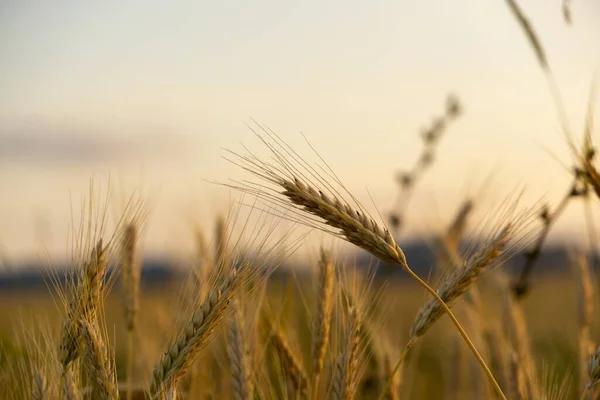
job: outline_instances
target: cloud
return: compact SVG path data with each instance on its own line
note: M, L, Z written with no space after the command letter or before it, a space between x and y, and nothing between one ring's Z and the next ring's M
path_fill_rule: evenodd
M186 139L183 135L169 134L105 134L87 131L45 130L37 129L0 129L0 162L16 162L42 164L75 164L108 163L139 159L140 157L169 158L181 156L186 149Z

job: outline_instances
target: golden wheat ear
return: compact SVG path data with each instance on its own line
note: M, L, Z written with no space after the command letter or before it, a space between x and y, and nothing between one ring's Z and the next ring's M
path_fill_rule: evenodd
M318 282L317 303L317 311L313 326L312 347L313 368L312 372L313 376L313 397L315 400L318 394L319 379L324 367L329 340L331 325L333 299L334 277L334 267L329 253L321 248L320 257L317 267Z
M282 216L292 215L289 219L334 235L370 253L384 262L401 267L429 293L437 305L430 308L427 318L420 319L420 325L411 333L415 338L420 334L443 313L447 314L477 359L498 394L504 399L502 391L482 357L442 297L410 268L404 254L386 227L379 225L344 187L332 171L325 172L334 182L328 182L320 171L312 167L274 133L261 126L261 132L254 132L273 154L276 164L262 161L252 154L241 155L231 152L238 161L232 161L268 184L248 183L239 186L229 185L234 188L252 194L281 211ZM475 258L471 268L463 268L456 275L444 294L450 302L464 293L484 268L489 257L497 258L498 249L492 249L486 257ZM516 202L501 216L507 220L515 210ZM344 191L353 200L347 201L340 196ZM504 228L509 232L512 227L509 221ZM395 375L401 363L401 357L394 370Z
M96 323L91 323L86 320L81 320L79 324L81 327L81 334L86 351L85 363L84 363L92 388L92 398L111 400L118 400L119 398L116 374L114 367L114 358L109 352L100 330Z
M342 350L335 365L334 377L332 384L332 393L334 399L338 400L353 399L356 391L358 382L357 379L357 368L360 338L361 317L357 306L349 306L348 310L349 318L346 335L344 339Z
M231 377L231 384L234 397L237 400L251 400L253 397L253 387L251 377L249 357L249 350L247 346L244 325L244 318L239 301L234 301L232 316L229 322L227 340L227 352L230 363Z
M190 367L197 358L215 329L221 321L230 304L246 281L247 275L246 267L242 267L240 271L234 269L214 288L188 321L182 328L179 334L171 344L155 368L150 386L150 394L153 399L162 398L175 388L180 379L185 375Z
M103 286L108 264L108 247L103 246L102 240L99 240L92 252L89 261L85 264L75 291L73 296L70 301L66 319L63 324L59 349L60 362L66 372L70 364L73 361L79 356L79 349L81 345L81 336L80 338L81 327L80 322L83 317L88 321L95 321L97 318L97 313L102 301Z
M297 354L292 348L285 335L281 330L271 325L271 330L270 341L278 357L287 378L290 382L296 396L303 396L307 392L309 385L308 376L302 363L299 356Z

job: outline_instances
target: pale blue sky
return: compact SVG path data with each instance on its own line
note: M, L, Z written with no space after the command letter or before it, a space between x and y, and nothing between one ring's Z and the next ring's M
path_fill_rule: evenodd
M430 227L447 220L471 184L479 184L493 170L497 180L490 197L503 196L519 185L528 185L528 199L558 199L569 177L548 151L568 164L568 152L560 132L547 84L519 27L502 0L426 1L306 1L299 3L260 0L251 2L153 2L4 1L0 7L0 147L0 184L4 191L0 213L0 242L12 257L37 253L43 243L54 252L64 251L70 197L77 199L85 192L90 176L105 182L109 174L121 183L120 193L140 186L157 198L147 240L158 250L178 249L174 234L183 231L188 210L206 218L223 209L227 192L202 181L245 177L221 158L221 147L240 149L240 142L257 148L257 141L244 125L250 116L272 127L294 147L304 147L301 131L363 202L369 202L367 188L382 211L389 209L395 196L394 171L413 164L421 143L417 132L442 111L447 92L454 92L463 100L467 113L448 130L439 150L437 163L424 180L411 206L410 227ZM563 24L559 1L531 0L520 1L543 40L576 133L581 132L589 91L600 66L600 4L593 0L573 1L573 27ZM563 232L579 229L577 207L558 228Z

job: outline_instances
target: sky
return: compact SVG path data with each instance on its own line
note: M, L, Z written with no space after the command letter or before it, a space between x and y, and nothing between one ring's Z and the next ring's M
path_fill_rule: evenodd
M502 0L372 1L286 2L266 0L205 2L111 1L7 1L0 4L0 251L11 259L31 258L43 252L64 255L71 216L88 191L91 177L99 188L111 187L116 198L113 213L118 213L129 193L143 193L152 205L144 245L158 253L178 252L191 244L190 221L201 221L208 231L216 214L226 212L234 193L212 183L248 177L240 169L223 159L224 149L243 150L243 145L260 151L261 146L246 124L253 119L274 129L290 146L311 157L303 135L366 207L385 213L393 206L396 193L395 173L413 165L423 144L418 133L444 111L446 95L453 93L461 99L465 113L448 127L439 147L435 163L419 185L409 207L405 238L418 237L449 222L464 196L478 194L487 181L479 210L525 187L524 202L547 201L554 205L568 186L571 161L548 84L523 34ZM560 2L520 1L542 41L567 112L570 128L579 136L583 129L590 93L600 68L600 3L592 0L572 1L572 26L564 23ZM583 232L582 208L574 205L556 227L555 238Z

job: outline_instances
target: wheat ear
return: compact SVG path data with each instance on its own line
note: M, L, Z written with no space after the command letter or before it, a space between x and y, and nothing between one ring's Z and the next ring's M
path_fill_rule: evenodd
M294 173L298 168L285 161L285 155L278 153L274 145L270 145L271 149L283 166L284 171L279 170L251 156L244 157L238 156L242 161L244 168L283 189L280 193L292 203L300 211L314 215L322 219L324 223L338 230L337 232L329 232L369 252L383 261L399 265L428 292L439 302L441 307L448 315L475 356L501 398L505 399L501 389L495 380L490 370L463 328L450 309L432 288L408 267L405 255L397 244L387 228L382 228L371 218L362 212L341 201L331 189L329 195L301 181ZM278 202L263 188L257 188L255 193L271 201ZM393 374L399 369L402 359L399 359ZM283 152L290 154L291 150L284 148ZM241 190L252 191L247 186Z
M586 386L580 397L581 400L585 399L590 390L597 385L600 380L600 348L599 346L591 356L588 362L588 381Z
M33 376L32 385L31 396L31 400L44 400L48 398L47 387L47 383L45 377L39 370L34 372Z
M514 351L511 360L518 379L512 379L518 383L518 392L526 398L531 398L536 390L535 384L536 368L531 352L530 340L524 314L520 304L507 292L504 297L505 301L503 313L504 313L504 326L507 331L506 335Z
M80 344L80 321L84 316L88 321L92 321L96 319L97 310L101 302L101 292L108 262L107 255L107 247L102 247L102 240L99 240L96 246L92 251L90 261L85 264L84 269L79 281L75 295L72 297L67 314L67 318L63 324L59 349L59 358L65 372L68 368L69 364L78 357L78 353Z
M448 305L450 305L470 288L474 283L480 274L500 256L506 245L511 231L511 226L510 224L505 227L484 251L480 254L475 255L466 265L453 271L449 278L446 280L438 292L439 297ZM435 299L430 299L426 305L418 312L416 319L410 330L410 340L411 340L424 334L434 322L444 314L444 310Z
M219 287L213 290L186 324L163 356L154 370L150 388L151 399L164 398L171 389L175 388L178 382L185 374L197 357L221 319L237 291L241 287L245 274L244 269L249 267L243 267L239 272L233 269Z
M121 244L121 268L122 280L123 304L126 326L127 331L134 331L136 323L136 317L139 310L139 297L140 271L139 265L136 262L136 246L138 235L138 230L135 224L131 223L124 228Z
M62 397L65 400L79 400L81 397L79 386L79 383L72 371L68 370L64 375L61 389Z
M409 333L409 340L402 355L396 364L394 372L398 371L404 359L419 337L424 334L446 311L454 323L456 319L448 307L471 287L482 272L500 256L506 245L513 225L507 224L485 250L477 254L462 267L454 270L438 292L431 290L432 298L418 313ZM460 324L456 321L455 325L461 335L476 357L497 393L503 398L505 397L500 387L483 358ZM387 390L390 380L389 378L383 390ZM379 399L383 399L383 391Z
M227 352L230 363L233 395L235 400L249 400L253 398L252 382L250 375L250 367L248 357L249 350L247 347L243 331L244 321L239 302L234 300L232 317L228 329Z
M330 255L322 249L318 266L318 296L317 313L313 328L312 352L313 364L313 398L316 399L318 395L319 378L323 368L328 345L331 326L332 308L332 301L334 278L334 267L330 259Z
M229 265L229 255L228 250L229 240L227 226L227 221L224 216L220 215L217 219L215 225L215 265Z
M127 345L128 349L127 356L127 400L131 400L132 396L135 343L136 318L139 310L139 303L140 267L136 261L136 246L138 235L138 227L132 222L125 226L122 237L120 253L121 259L121 271L122 281L121 288L125 321L127 332Z
M344 346L336 364L335 375L333 381L333 397L337 400L349 400L353 398L356 390L357 382L357 373L358 355L361 321L359 312L356 306L352 306L349 310L349 316L348 329L346 335Z
M283 333L278 329L272 327L271 342L275 349L279 359L296 393L299 394L305 393L308 388L308 378L300 359L292 349Z
M113 357L109 352L96 323L91 323L85 320L81 320L79 324L81 327L81 333L86 349L85 366L91 381L92 391L92 399L110 400L119 399L118 388L115 371L113 365Z
M390 383L388 387L384 393L384 400L399 400L399 395L401 387L402 374L393 374L394 364L389 354L385 354L383 360L383 381L384 383L389 381Z

